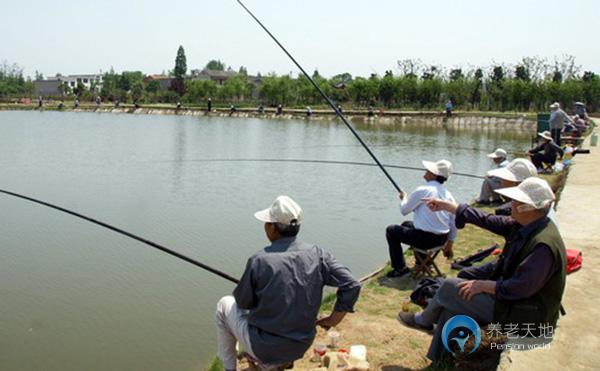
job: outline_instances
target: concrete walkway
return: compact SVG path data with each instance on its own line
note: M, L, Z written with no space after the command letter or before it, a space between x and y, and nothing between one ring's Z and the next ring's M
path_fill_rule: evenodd
M591 149L591 154L578 154L574 159L574 164L570 171L567 182L558 204L557 213L561 233L567 248L577 249L583 252L583 268L567 277L567 284L563 302L567 315L559 319L554 340L548 349L521 352L511 351L504 355L500 368L511 370L537 370L560 369L578 370L587 369L600 369L600 147L590 147L590 136L582 147ZM600 134L600 130L596 128L595 133ZM596 117L595 122L600 122Z

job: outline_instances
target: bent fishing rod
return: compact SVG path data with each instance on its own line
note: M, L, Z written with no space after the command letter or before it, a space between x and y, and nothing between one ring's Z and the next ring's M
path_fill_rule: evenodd
M394 187L399 193L403 193L401 189L385 169L377 158L360 136L351 125L329 97L316 83L312 78L296 60L278 40L248 8L244 4L241 0L237 0L238 4L247 12L274 41L292 61L309 81L335 112L336 114L357 139L372 158Z
M194 159L184 160L182 161L197 162L272 162L295 163L308 163L329 164L344 165L367 166L377 166L379 165L368 162L343 161L331 160L301 159L291 159L269 158L207 158L205 159ZM406 170L423 171L426 169L420 167L414 167L397 165L381 164L383 167L390 168L394 168ZM467 173L452 172L452 175L479 179L483 179L486 177Z
M9 191L0 189L0 193L12 196L51 208L74 216L87 221L98 225L113 231L131 238L150 246L176 257L185 261L208 271L237 284L239 280L223 272L209 266L185 255L164 246L121 229L114 226L62 207L30 197Z

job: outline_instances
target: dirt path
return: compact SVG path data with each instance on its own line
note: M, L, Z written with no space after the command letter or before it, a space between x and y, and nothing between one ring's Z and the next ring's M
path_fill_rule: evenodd
M583 269L568 276L563 302L567 314L559 320L556 336L549 349L520 352L511 351L501 365L503 369L516 370L581 369L600 369L600 298L598 291L600 284L600 183L600 147L590 147L590 136L583 146L591 150L591 154L581 154L576 156L558 205L557 214L561 232L567 248L577 249L583 252ZM594 131L600 134L600 129Z

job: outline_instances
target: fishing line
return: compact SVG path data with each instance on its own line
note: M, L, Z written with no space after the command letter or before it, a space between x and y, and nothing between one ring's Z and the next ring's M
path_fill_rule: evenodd
M374 154L369 148L359 135L346 119L345 117L331 100L322 90L311 77L295 59L277 39L245 5L243 4L241 0L237 0L238 3L263 29L275 42L300 70L316 89L347 127L350 130L379 167L398 192L403 192L393 179L385 169Z
M108 229L126 236L141 242L169 254L206 270L230 281L237 284L239 280L223 272L209 266L194 259L161 245L111 225L68 209L33 198L5 190L0 189L0 193L2 193L29 201L35 203L63 212L101 226Z
M193 159L183 160L180 162L272 162L295 163L307 163L330 164L344 165L367 166L377 166L379 165L368 162L341 161L331 160L300 159L261 158L209 158L207 159ZM381 164L381 166L388 168L394 168L407 170L424 171L425 169L421 167L414 167L397 165ZM484 179L484 176L458 172L452 172L452 175L474 178L480 179ZM179 162L181 161L169 160L168 162Z

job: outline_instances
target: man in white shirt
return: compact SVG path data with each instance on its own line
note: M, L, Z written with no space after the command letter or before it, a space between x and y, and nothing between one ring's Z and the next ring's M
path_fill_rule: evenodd
M500 188L500 179L494 176L490 176L488 172L488 174L483 181L482 185L479 198L477 199L477 203L482 204L488 204L500 201L500 196L493 191ZM497 148L494 152L487 155L493 162L494 169L502 168L508 165L507 152L501 148Z
M411 272L406 265L403 253L402 243L422 249L430 249L445 244L444 255L448 257L452 256L452 247L457 231L454 221L454 215L447 212L432 212L423 201L424 198L435 197L450 201L455 199L443 184L450 176L452 165L448 160L441 160L436 162L422 161L426 171L424 178L427 184L419 187L408 196L402 191L399 196L401 201L400 210L403 215L414 213L413 221L406 221L399 225L389 225L386 230L386 238L388 243L392 269L386 276L391 277L401 277Z

